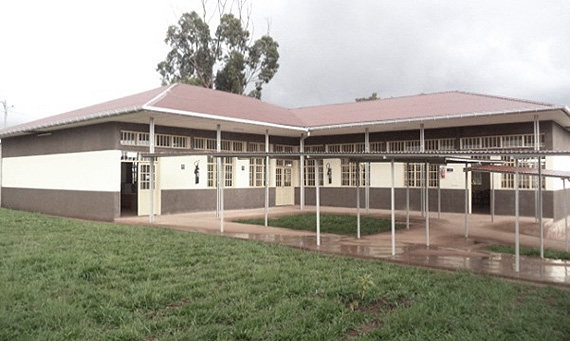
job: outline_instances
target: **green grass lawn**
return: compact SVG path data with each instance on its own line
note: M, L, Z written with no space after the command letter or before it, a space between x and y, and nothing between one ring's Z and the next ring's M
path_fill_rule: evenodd
M490 251L500 253L515 254L515 246L511 245L491 244L484 248ZM547 258L565 260L570 260L570 252L559 251L550 249L544 249L544 257ZM533 257L540 257L540 248L535 248L525 247L521 246L519 251L520 255L528 256Z
M327 213L320 215L321 225L321 232L326 233L330 233L346 235L356 235L357 218L355 215L341 214L331 214ZM304 213L302 214L288 215L268 219L268 225L274 227L279 227L299 230L316 231L316 213ZM370 235L390 231L391 229L391 221L386 219L377 218L368 216L361 216L361 235ZM234 221L239 223L261 225L265 224L264 218L258 219L241 219ZM397 224L396 229L402 228L402 225Z
M525 285L464 272L449 273L398 266L380 261L371 261L319 254L269 244L163 229L77 221L0 209L0 340L374 340L567 340L570 333L570 291L552 287Z

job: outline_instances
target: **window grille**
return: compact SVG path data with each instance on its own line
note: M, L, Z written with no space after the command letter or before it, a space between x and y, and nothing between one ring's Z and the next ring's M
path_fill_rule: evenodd
M405 183L410 187L422 187L422 178L424 178L423 174L425 164L421 163L407 163L405 169ZM433 188L438 187L440 178L439 165L435 164L429 164L428 175L428 186Z

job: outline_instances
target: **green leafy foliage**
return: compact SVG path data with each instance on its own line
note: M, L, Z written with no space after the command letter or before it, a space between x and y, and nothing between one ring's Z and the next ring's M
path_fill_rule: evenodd
M370 95L372 96L366 97L356 98L355 101L358 102L370 101L379 100L380 98L378 97L376 92L374 92Z
M165 43L169 45L171 49L164 60L157 65L157 71L161 74L164 85L178 82L201 86L238 94L244 94L251 88L248 95L257 98L261 97L263 85L269 82L276 73L279 67L278 43L267 34L252 42L250 33L240 18L231 13L220 13L220 21L214 35L211 34L209 25L196 11L182 15L177 24L168 27Z

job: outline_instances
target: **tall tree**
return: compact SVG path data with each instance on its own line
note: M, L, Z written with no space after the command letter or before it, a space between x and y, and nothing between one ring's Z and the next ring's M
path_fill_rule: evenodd
M237 17L230 11L226 14L227 0L218 0L216 10L219 16L219 24L212 36L206 17L206 4L205 0L201 3L203 7L203 18L196 12L184 13L179 20L177 25L173 25L168 28L165 43L171 47L171 51L167 55L166 59L157 65L157 71L161 74L163 85L178 82L192 84L238 94L247 94L253 97L260 98L264 84L268 83L276 73L279 67L278 44L268 33L257 40L253 41L248 27L249 23L249 15L242 17L247 0L239 0L232 2L230 8L237 2Z
M378 97L376 92L374 92L368 97L356 98L355 101L357 102L370 101L379 100L380 98Z

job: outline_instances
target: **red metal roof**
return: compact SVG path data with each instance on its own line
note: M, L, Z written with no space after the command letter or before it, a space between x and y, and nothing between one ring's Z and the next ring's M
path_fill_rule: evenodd
M543 103L484 95L462 92L442 92L438 93L383 99L379 100L295 109L291 110L303 120L306 126L313 127L355 123L372 122L436 117L455 116L471 114L530 111L553 109L553 105Z
M278 125L298 129L313 129L321 127L330 127L370 122L372 123L421 119L454 117L458 118L471 115L526 112L559 109L565 109L559 106L536 102L461 92L447 92L383 99L374 101L320 106L296 109L287 109L249 97L183 84L174 84L65 113L1 130L0 137L12 136L47 128L64 127L70 124L86 124L90 121L145 110L186 115L203 114L223 119L272 125Z
M287 109L261 101L251 97L182 84L176 84L158 100L151 105L158 108L174 110L178 110L182 112L191 112L219 116L228 117L240 120L245 120L301 127L303 124L301 120L294 115Z

